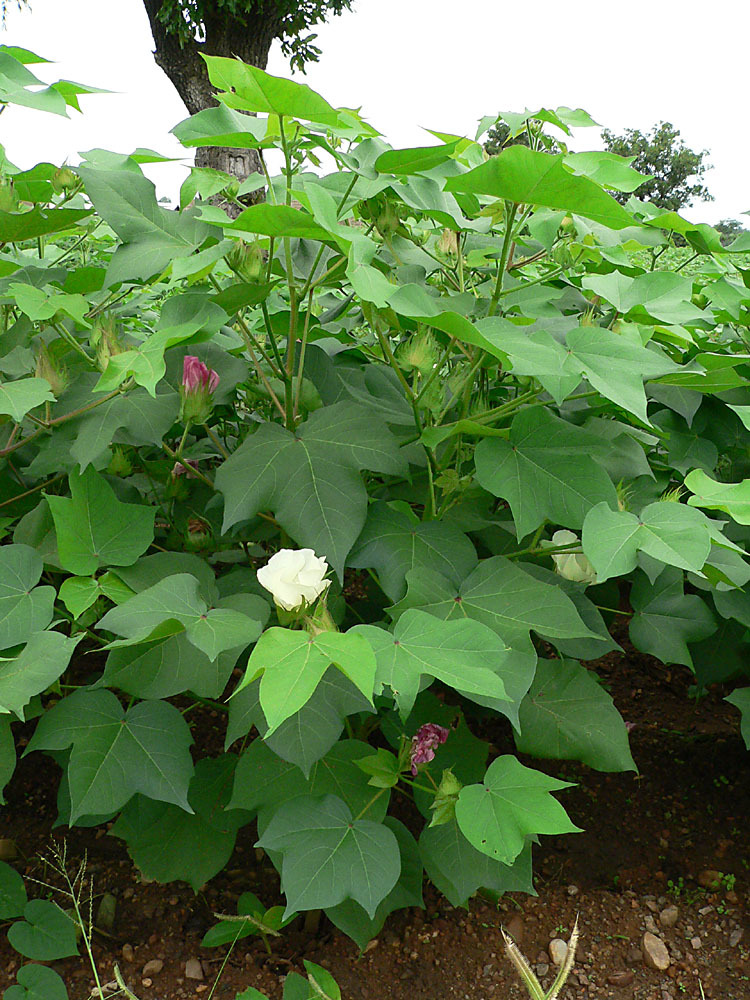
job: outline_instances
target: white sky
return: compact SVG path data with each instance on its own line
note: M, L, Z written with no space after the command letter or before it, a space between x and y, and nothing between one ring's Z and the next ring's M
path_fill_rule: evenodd
M357 106L393 145L427 145L435 140L419 126L473 136L477 120L484 114L560 105L586 108L596 120L618 132L628 126L646 130L662 119L673 122L690 148L709 149L713 168L704 179L717 200L696 205L685 213L694 220L713 222L731 216L750 226L750 219L739 214L750 210L750 185L747 166L750 149L745 111L750 30L750 3L740 0L631 0L625 5L592 0L402 0L355 0L354 10L319 28L322 63L310 67L305 80L334 105ZM12 106L0 118L0 139L12 161L25 168L41 160L78 162L77 152L97 146L125 153L141 145L178 157L182 149L167 132L187 114L171 84L152 59L153 44L142 0L32 0L32 11L8 10L8 30L0 35L0 43L22 45L55 62L55 66L33 68L42 79L68 79L118 92L82 98L83 116L71 111L71 121ZM147 169L161 194L175 196L185 168L164 164ZM574 149L600 148L597 130L578 130ZM289 65L275 46L267 70L288 76Z

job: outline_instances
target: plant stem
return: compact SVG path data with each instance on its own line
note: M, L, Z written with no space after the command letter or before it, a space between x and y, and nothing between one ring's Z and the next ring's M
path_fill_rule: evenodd
M503 243L494 293L490 301L488 312L488 316L493 316L497 309L498 303L502 290L506 267L510 246L512 241L513 225L514 220L518 206L516 203L506 203L506 229Z
M226 459L230 458L230 454L208 424L204 423L204 428L206 432L218 449L224 458Z

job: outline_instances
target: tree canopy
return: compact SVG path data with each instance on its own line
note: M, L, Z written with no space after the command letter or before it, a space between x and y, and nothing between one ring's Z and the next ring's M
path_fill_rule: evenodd
M644 133L637 129L627 128L623 134L617 135L607 129L602 130L602 138L608 151L622 156L633 157L632 167L640 172L652 175L638 188L637 196L666 210L677 211L689 204L696 198L706 201L714 199L701 180L711 165L704 161L709 154L709 150L695 151L689 148L680 137L680 131L669 122L664 121L652 127L650 133ZM622 204L628 200L629 194L622 192L612 192Z

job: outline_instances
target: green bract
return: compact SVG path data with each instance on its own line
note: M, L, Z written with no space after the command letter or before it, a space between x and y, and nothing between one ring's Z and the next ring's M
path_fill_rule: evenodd
M475 141L436 133L438 145L394 150L355 113L334 108L309 88L228 59L207 58L220 103L175 127L183 145L268 149L283 167L252 206L241 200L265 185L194 167L183 185L177 212L161 205L139 161L100 150L63 175L47 164L23 172L4 160L5 209L0 215L0 520L0 793L14 773L16 725L37 719L27 752L48 751L63 768L61 822L109 822L147 878L187 880L197 890L227 863L240 827L256 821L259 841L280 873L285 909L245 896L208 940L278 932L295 911L320 908L362 947L396 908L421 905L424 873L457 906L479 890L532 891L532 847L541 835L576 831L558 796L567 785L519 762L512 753L577 761L606 772L633 769L626 725L590 662L618 647L605 624L619 608L637 649L694 672L698 687L722 682L750 741L750 461L750 265L710 230L637 201L638 175L612 154L576 153L541 142L541 129L592 123L584 112L561 108L532 114L531 149L515 145L487 161ZM44 962L75 952L72 924L52 903L27 899L9 869L0 871L0 906L25 957ZM9 50L2 51L0 100L64 112L63 91L43 90ZM279 549L306 549L314 555L277 561L278 591L315 595L294 608L277 605L255 574ZM58 990L47 968L26 966L11 993ZM413 796L416 837L389 813L393 788ZM210 399L186 406L185 371L210 372ZM210 752L219 710L225 713L224 753ZM526 113L502 116L513 131L525 127ZM636 194L622 207L609 189ZM670 245L678 232L697 252Z

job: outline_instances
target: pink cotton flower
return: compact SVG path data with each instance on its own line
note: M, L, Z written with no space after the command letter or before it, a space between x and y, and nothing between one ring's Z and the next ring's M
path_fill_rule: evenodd
M416 776L418 772L418 765L432 761L435 756L435 750L446 741L450 730L435 723L427 723L420 727L412 739L410 758L412 775Z
M207 388L210 394L215 391L219 383L219 376L215 371L209 368L195 356L188 356L184 357L182 386L186 392L192 392L199 388Z
M214 370L210 369L196 357L187 355L184 359L182 383L180 387L181 402L180 417L183 423L189 424L193 423L200 424L205 423L210 417L213 407L213 395L219 383L219 376Z
M200 463L195 459L187 459L185 463L179 461L175 462L171 472L172 477L176 478L184 475L189 479L196 478L195 474L193 470L198 469Z

